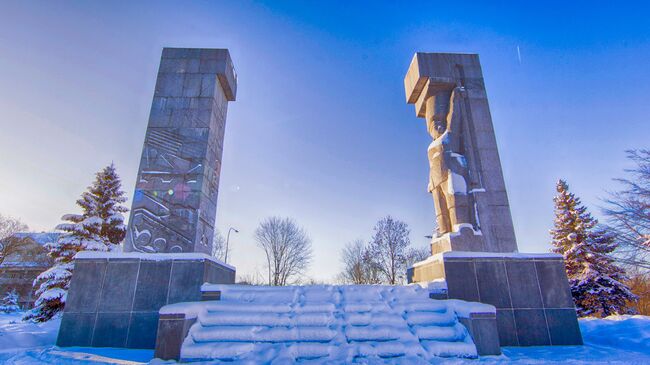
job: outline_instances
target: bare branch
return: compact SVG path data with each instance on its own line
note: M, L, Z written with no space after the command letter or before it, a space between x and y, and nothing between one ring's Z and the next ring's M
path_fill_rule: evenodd
M259 247L263 249L267 260L267 268L269 285L287 285L291 280L295 280L302 276L310 264L312 256L311 242L305 231L296 224L292 219L276 217L271 217L260 223L255 232L255 238Z
M19 250L23 243L21 240L12 238L13 235L19 232L28 230L28 226L18 219L0 214L0 265L4 262L5 258L11 255Z

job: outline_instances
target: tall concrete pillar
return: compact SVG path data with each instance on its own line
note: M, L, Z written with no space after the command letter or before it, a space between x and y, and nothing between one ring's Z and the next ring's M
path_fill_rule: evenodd
M211 253L216 214L216 208L228 101L235 101L237 78L228 49L163 48L155 90L138 173L125 244L124 251L153 252L196 252Z

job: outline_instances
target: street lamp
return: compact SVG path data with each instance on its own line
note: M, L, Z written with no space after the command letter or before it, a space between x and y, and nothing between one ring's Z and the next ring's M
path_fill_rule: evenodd
M227 263L227 260L229 248L229 240L231 231L235 231L233 232L238 233L240 232L236 229L232 227L230 227L227 234L226 249L224 260L225 263Z

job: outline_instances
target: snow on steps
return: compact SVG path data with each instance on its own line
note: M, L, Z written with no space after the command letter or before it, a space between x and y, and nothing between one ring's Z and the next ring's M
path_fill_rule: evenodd
M376 359L402 360L411 363L423 362L438 356L472 358L477 357L477 351L466 328L459 323L453 302L429 300L427 290L417 286L311 286L277 287L224 285L209 285L211 290L221 290L221 301L194 303L197 318L181 348L182 361L220 360L225 361L240 360L258 362L283 361L352 362Z

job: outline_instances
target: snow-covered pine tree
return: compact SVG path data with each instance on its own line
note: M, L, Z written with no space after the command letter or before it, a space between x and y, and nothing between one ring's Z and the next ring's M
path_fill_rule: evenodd
M19 296L15 288L6 293L4 297L0 303L0 312L9 313L16 312L20 310L19 301Z
M73 259L76 253L80 251L106 251L115 250L125 235L122 212L127 210L120 204L126 201L120 188L121 184L112 164L96 174L96 180L77 201L77 205L81 208L83 214L74 214L64 215L61 219L68 222L60 224L55 228L65 232L56 242L52 242L45 245L54 261L54 266L40 274L34 282L38 298L33 309L25 315L24 319L39 322L47 321L63 309L65 302L74 266Z
M43 272L35 279L34 284L38 298L35 302L35 307L25 315L24 319L39 322L47 321L64 308L67 293L74 266L73 259L76 253L86 250L93 251L108 251L109 247L100 235L102 221L94 214L96 205L94 200L90 200L88 195L84 195L77 203L85 213L80 215L74 214L64 215L62 219L69 222L60 224L55 228L66 232L55 242L50 242L45 245L54 261L54 266Z
M553 251L563 255L573 298L579 317L592 316L604 317L614 314L629 313L627 303L634 301L636 297L624 283L627 279L624 270L617 266L610 255L617 247L615 236L598 226L598 221L591 215L574 194L569 192L567 183L561 179L557 184L557 194L554 199L555 207L555 218L554 227L551 231Z
M129 210L123 204L126 200L124 193L121 189L121 181L117 174L113 163L112 163L96 174L96 180L85 194L91 195L96 202L96 216L102 220L100 234L105 240L111 250L116 250L126 235L126 228L123 214Z

